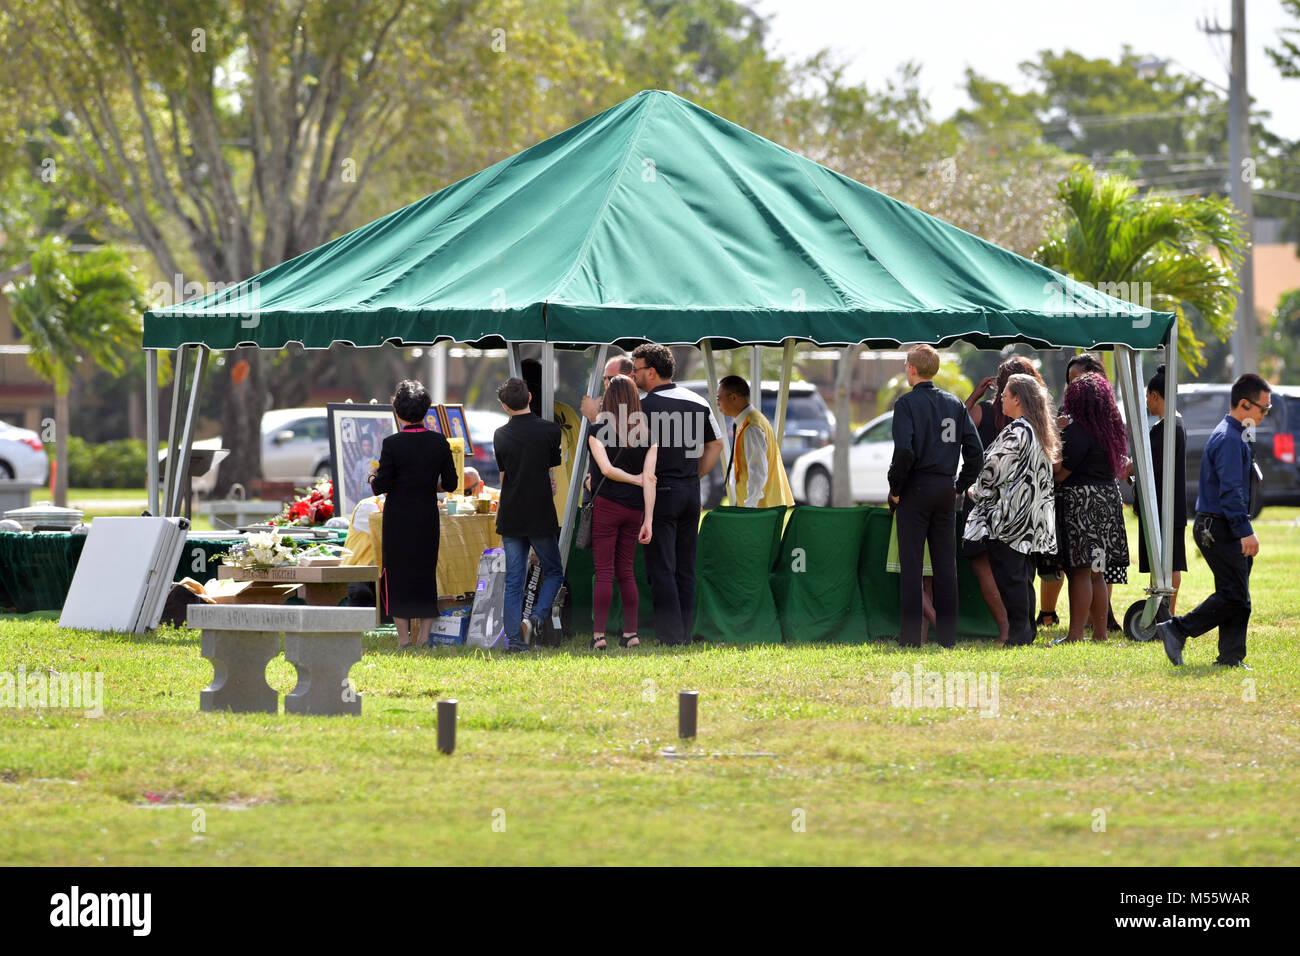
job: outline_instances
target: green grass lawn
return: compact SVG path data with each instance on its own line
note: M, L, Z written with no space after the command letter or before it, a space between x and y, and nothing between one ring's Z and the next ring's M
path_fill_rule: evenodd
M0 709L0 861L9 864L930 864L1284 864L1300 857L1300 666L1297 656L1299 537L1295 510L1269 509L1261 525L1247 672L1212 668L1214 635L1189 642L1185 668L1171 668L1158 645L1126 642L1051 646L999 649L987 642L907 652L891 644L729 647L590 653L586 641L521 659L449 649L398 655L391 637L371 636L352 676L365 697L360 719L201 714L197 695L212 677L195 632L168 630L137 637L59 631L49 619L0 621L0 670L102 671L105 716L93 720L74 710ZM998 679L996 716L965 709L893 707L894 675L917 665L946 675L967 671ZM451 758L436 753L433 704L446 695L460 699L459 747ZM701 691L700 737L686 744L676 738L676 691L683 687ZM1211 577L1191 545L1193 567L1184 579L1183 608L1207 594ZM1118 614L1140 593L1136 565L1113 600ZM280 657L271 665L270 682L283 693L293 687L293 669Z

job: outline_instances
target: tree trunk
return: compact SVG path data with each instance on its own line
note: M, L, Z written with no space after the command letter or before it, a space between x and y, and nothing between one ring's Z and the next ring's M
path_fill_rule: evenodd
M70 421L70 409L67 386L56 388L55 397L56 460L56 471L53 498L56 507L67 507L68 477L68 444Z
M139 391L134 389L130 393L128 399L128 408L127 421L129 438L133 440L141 440L145 438L145 432L146 428L144 408ZM146 383L146 389L150 386Z
M233 484L239 483L247 489L253 479L261 476L261 417L265 409L265 392L258 348L244 346L229 353L224 368L209 363L210 371L219 378L212 384L223 393L222 410L222 445L231 451L220 467L213 497L225 497Z
M832 507L851 507L853 503L850 468L851 418L851 388L861 347L856 345L842 350L836 373L834 400L834 410L836 418L834 451L832 473Z

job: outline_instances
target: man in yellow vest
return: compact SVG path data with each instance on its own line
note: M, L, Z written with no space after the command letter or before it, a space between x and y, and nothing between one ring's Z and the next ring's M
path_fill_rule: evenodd
M727 478L731 501L734 505L746 507L793 506L794 502L781 457L780 446L772 426L759 410L752 405L749 384L741 376L727 375L720 381L717 397L719 410L734 421Z

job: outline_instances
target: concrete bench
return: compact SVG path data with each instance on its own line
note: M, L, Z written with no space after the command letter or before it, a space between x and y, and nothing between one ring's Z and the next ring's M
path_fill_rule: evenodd
M375 611L369 608L202 604L189 607L186 623L201 630L202 655L214 663L213 683L200 694L201 711L278 712L278 696L265 680L265 667L279 651L279 640L283 633L285 658L297 668L297 686L285 697L285 713L360 715L361 698L348 683L348 671L362 656L362 632L374 627Z

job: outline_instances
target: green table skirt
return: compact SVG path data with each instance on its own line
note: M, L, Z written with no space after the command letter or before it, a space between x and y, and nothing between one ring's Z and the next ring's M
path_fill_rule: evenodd
M39 610L62 610L85 541L85 536L67 533L45 532L34 533L0 532L0 606L24 613ZM190 538L186 542L173 576L176 582L187 576L202 581L216 577L215 557L228 551L235 539ZM329 543L342 544L346 535L334 531Z

